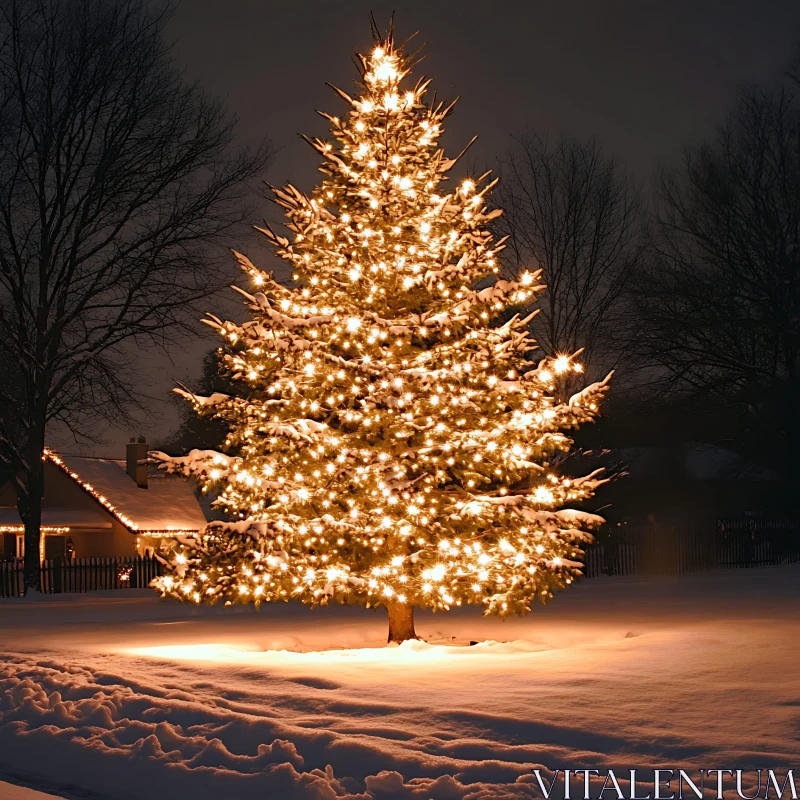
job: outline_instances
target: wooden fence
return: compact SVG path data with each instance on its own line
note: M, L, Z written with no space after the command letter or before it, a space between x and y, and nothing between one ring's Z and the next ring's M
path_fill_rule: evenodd
M676 574L716 568L735 568L800 562L800 521L739 519L735 520L719 520L716 524L683 526L656 524L637 526L606 526L597 533L595 543L586 547L585 572L586 578L601 575L660 574Z
M40 566L40 591L44 593L83 592L132 588L146 588L153 579L162 574L162 564L156 558L148 556L70 559L57 558L43 561ZM23 559L0 560L0 597L18 597L23 595Z
M721 520L705 526L691 525L604 526L596 535L596 541L585 549L585 576L591 578L599 575L674 574L717 568L748 567L800 562L800 521L759 521L745 520ZM162 564L153 556L123 558L55 559L43 561L40 568L40 591L47 593L78 592L147 587L154 578L162 574ZM23 595L23 568L21 559L0 560L0 597L18 597Z

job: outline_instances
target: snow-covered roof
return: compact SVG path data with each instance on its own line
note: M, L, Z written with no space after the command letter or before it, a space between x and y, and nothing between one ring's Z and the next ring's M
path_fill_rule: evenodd
M179 531L198 531L205 526L206 520L190 485L186 480L166 475L155 467L148 469L148 485L143 489L127 474L125 462L116 460L62 455L47 451L46 456L75 480L105 508L129 529L137 533ZM93 514L88 510L79 514Z

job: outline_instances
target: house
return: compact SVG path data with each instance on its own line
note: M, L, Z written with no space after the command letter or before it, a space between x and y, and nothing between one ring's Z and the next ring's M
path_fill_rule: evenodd
M44 454L44 492L42 500L42 558L67 557L83 558L121 556L131 556L161 549L166 540L176 535L193 535L205 526L206 518L190 484L184 479L167 475L147 463L147 443L141 436L127 445L125 461L65 455L46 450ZM12 486L0 487L0 558L22 557L24 553L23 526L16 507Z

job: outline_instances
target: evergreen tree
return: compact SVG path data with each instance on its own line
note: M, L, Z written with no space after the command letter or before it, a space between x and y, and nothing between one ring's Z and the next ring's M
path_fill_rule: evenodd
M161 446L167 453L180 453L188 450L216 448L222 444L229 429L224 419L208 415L199 415L184 401L176 397L175 402L180 404L180 423L177 429ZM203 359L202 373L199 382L199 390L202 395L209 395L215 392L228 393L235 390L225 373L224 366L220 362L221 349L216 349L207 353Z
M236 255L253 288L242 292L251 316L244 324L207 318L226 343L225 365L237 387L235 394L185 395L199 413L226 420L230 429L221 452L195 451L182 458L162 457L166 468L196 477L214 490L231 523L212 523L198 539L179 542L160 587L164 593L197 602L256 602L294 599L313 605L336 601L388 607L390 642L414 638L413 609L477 604L497 615L527 612L535 597L544 602L580 574L581 544L600 517L564 507L589 497L600 481L595 474L579 479L558 476L555 466L572 444L565 431L593 418L606 382L592 384L568 400L558 400L558 385L582 370L574 355L556 354L534 362L527 318L502 313L528 303L539 290L538 273L524 272L511 281L498 278L501 241L494 242L486 226L502 212L487 209L488 174L446 190L447 173L454 165L436 145L451 105L424 101L429 80L408 81L411 62L389 35L368 57L359 56L361 77L355 97L335 89L348 106L345 116L327 116L335 142L308 140L323 158L324 181L308 197L290 185L274 192L287 217L288 239L267 227L261 230L293 270L294 287L284 287L241 255Z

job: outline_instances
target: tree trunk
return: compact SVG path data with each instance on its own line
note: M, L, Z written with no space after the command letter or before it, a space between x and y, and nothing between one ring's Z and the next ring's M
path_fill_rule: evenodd
M23 578L25 593L31 590L40 590L40 565L41 520L44 471L42 457L43 445L29 448L26 453L26 464L17 480L17 507L24 526L24 547Z
M413 608L410 604L395 601L387 603L387 608L389 619L388 643L401 643L404 641L412 639L418 639L414 627Z

